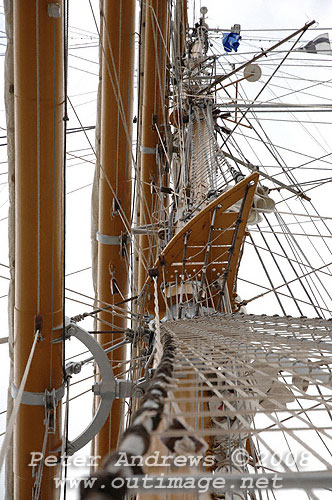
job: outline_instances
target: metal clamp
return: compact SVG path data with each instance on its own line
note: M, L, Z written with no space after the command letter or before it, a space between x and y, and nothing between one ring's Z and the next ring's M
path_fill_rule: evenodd
M46 400L46 392L32 392L24 391L22 397L21 404L33 406L45 406ZM62 399L64 395L65 391L65 386L63 385L56 389L52 389L54 392L54 398L56 403ZM13 399L16 399L18 393L18 389L16 385L12 382L11 387L11 395Z
M156 154L156 148L146 147L141 145L140 148L140 152L144 153L145 154Z
M136 397L140 398L145 394L146 390L149 385L150 381L148 378L143 378L139 380L138 380L135 385L134 392Z
M115 397L118 398L127 398L131 396L132 395L132 391L133 385L132 381L128 380L121 379L117 379L116 382L116 393Z
M50 18L54 18L56 19L61 17L61 5L55 2L50 2L48 5L48 14Z
M110 385L104 382L94 384L92 388L93 394L106 398L110 398L115 399L126 398L130 397L133 385L130 380L120 379L115 379L115 391L113 383Z
M105 235L99 232L96 232L96 240L100 243L108 245L120 245L121 241L121 237L119 236Z
M48 422L47 430L49 434L54 434L56 431L56 421L57 423L56 414L56 409L58 401L55 395L55 390L53 389L54 390L50 391L45 390L45 423Z

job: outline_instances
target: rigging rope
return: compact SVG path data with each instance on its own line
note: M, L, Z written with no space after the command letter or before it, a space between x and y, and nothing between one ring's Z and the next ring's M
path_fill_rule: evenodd
M49 431L50 421L50 410L47 410L46 418L44 421L45 428L42 449L41 454L42 458L38 465L37 472L35 475L36 478L33 487L32 500L40 500L40 491L41 487L44 468L45 463L46 451L47 444ZM32 470L32 474L34 475L34 470Z
M0 470L2 469L3 463L5 458L13 431L18 412L20 407L27 378L29 373L35 350L37 343L40 339L40 333L38 329L34 335L34 339L27 362L17 395L14 405L13 410L7 425L6 431L6 435L1 448L0 457Z
M214 466L209 465L205 477L211 477L211 471L222 471L225 475L237 471L244 475L248 473L247 464L260 470L259 477L266 477L266 471L272 470L266 460L266 452L278 459L278 473L292 470L287 453L297 469L298 486L306 473L301 454L295 454L289 444L295 440L300 450L309 454L311 460L315 459L330 473L331 469L329 445L332 439L329 422L322 421L320 426L312 418L320 418L325 408L331 409L331 389L332 339L330 321L275 316L235 315L214 314L208 317L175 321L161 326L162 339L172 345L171 355L164 350L162 360L143 400L143 404L133 418L133 424L123 436L118 451L108 457L102 469L97 475L92 491L81 484L81 499L113 497L118 478L132 477L142 473L142 454L147 453L152 433L164 443L172 456L187 454L197 455L207 439L216 457ZM310 437L313 432L322 439L327 453L323 455L313 447ZM276 433L281 451L277 453L270 444L272 430ZM312 392L316 386L324 387L327 397L322 401L318 393ZM156 374L162 382L163 394L154 386ZM245 460L242 464L237 458L237 449L242 449ZM120 499L126 492L126 481L118 492ZM314 483L305 488L313 499L317 498L311 490ZM147 431L146 441L142 438L141 421ZM196 405L193 412L185 406L187 402ZM158 425L151 424L149 419L158 416ZM172 469L168 468L165 475L169 480L172 476ZM150 401L152 393L158 395L154 405ZM167 426L158 426L162 416L166 421ZM196 420L195 429L191 429L189 422ZM135 465L130 466L132 456L136 458ZM169 371L162 374L161 365ZM288 452L283 456L283 446ZM246 439L251 441L248 449ZM295 422L286 424L291 419Z
M68 454L69 432L69 403L70 399L69 397L69 393L71 378L70 376L66 376L66 400L64 404L66 405L65 410L65 416L63 426L63 430L61 450L60 465L60 473L61 477L63 473L63 467L64 469L64 481L63 500L66 500L67 492L67 481L66 481L68 469Z
M159 311L158 292L157 281L157 277L153 277L154 289L154 304L155 316L154 320L155 324L155 337L156 359L156 364L159 365L162 354L162 346L161 341L160 326Z
M41 278L40 261L40 247L41 243L40 240L41 232L40 228L41 224L40 217L40 206L41 202L40 183L41 152L40 151L41 144L40 143L40 72L39 49L39 0L36 0L35 6L36 12L36 111L37 115L36 119L37 135L37 157L36 161L37 175L37 316L40 312L40 282Z
M298 277L288 281L287 283L284 283L276 287L275 287L268 291L253 297L250 299L244 301L245 305L250 302L258 298L260 298L273 291L273 292L282 287L286 285L294 282L298 280L306 277L313 273L315 273L320 270L331 265L332 265L332 262L329 263L324 265L317 268Z

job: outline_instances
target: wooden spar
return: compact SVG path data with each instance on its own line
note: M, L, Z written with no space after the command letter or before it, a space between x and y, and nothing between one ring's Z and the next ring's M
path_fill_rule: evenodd
M177 38L176 39L176 51L181 57L185 53L186 47L186 41L187 19L187 0L177 0L175 8L175 12L176 34Z
M227 274L227 287L231 294L230 299L232 309L235 310L235 305L233 292L240 256L241 247L245 237L246 225L259 175L258 173L253 173L214 200L187 223L170 241L161 254L161 259L155 262L155 267L159 270L158 285L158 298L161 317L167 313L166 304L170 307L175 300L173 295L179 295L180 283L176 283L176 279L183 271L183 248L186 235L188 236L188 245L186 249L185 268L185 274L193 276L193 280L203 273L203 268L206 267L206 281L211 284L216 281L217 277L225 274L229 260L230 264ZM249 183L250 187L250 193L246 201L236 237L236 241L233 245L232 258L229 258L230 250L232 246L234 234L239 213L235 211L230 213L225 211L243 199L246 187ZM217 209L214 225L215 233L211 245L208 263L204 264L208 238L214 209ZM153 284L149 278L145 285L147 289L147 296L152 298L147 300L146 306L151 314L154 310ZM217 307L216 298L208 301L210 307ZM186 294L192 297L193 292L188 290L191 286L189 277ZM163 278L169 286L162 292Z
M140 164L141 170L138 194L140 198L140 210L138 216L140 221L140 225L144 226L153 222L152 213L158 210L157 196L151 190L152 182L159 186L159 174L154 151L159 141L157 127L163 134L165 122L166 53L168 41L168 13L167 8L168 0L147 0L146 5L144 55L143 89L142 94L142 125L140 149L141 160ZM141 235L140 240L140 247L141 251L139 263L138 282L138 290L140 291L146 279L146 267L152 266L156 256L156 238L152 235Z
M134 55L135 9L135 0L122 0L118 2L104 2L101 20L103 27L101 74L102 78L101 111L101 126L99 200L98 243L97 285L97 306L119 302L128 292L129 239L125 242L131 222L131 149ZM116 447L121 423L123 401L114 400L110 416L96 438L94 451L96 456L104 457L112 449ZM109 324L101 323L105 321L122 329L126 327L126 319L102 311L99 315L98 330L110 330ZM101 344L123 339L123 335L98 335L98 339ZM122 359L125 355L125 348L119 348L108 356L114 361ZM115 375L124 369L114 369Z
M138 99L137 133L137 144L141 144L142 126L143 86L142 84L144 72L144 64L145 30L146 6L146 2L141 2L140 9L139 27L138 72L138 89L137 93ZM134 252L134 261L133 284L137 292L137 284L138 286L139 267L143 265L140 261L139 253L135 247ZM135 226L140 226L140 197L139 192L136 191L136 195L134 201L135 208L134 221ZM135 177L137 181L135 185L140 185L141 160L142 156L138 147L136 147L136 160L137 168ZM137 312L137 303L133 305L133 312Z
M60 388L63 382L62 367L62 342L52 344L53 339L61 337L61 330L51 331L62 324L63 304L63 108L64 101L63 66L63 18L50 17L48 11L49 0L38 0L36 12L36 2L24 2L14 0L14 62L15 134L16 232L16 260L15 279L14 384L19 387L33 341L35 330L41 327L42 340L37 344L25 389L26 393L41 393ZM14 500L25 500L30 497L36 478L31 474L38 471L30 466L31 452L42 452L45 429L45 407L43 403L36 405L27 404L23 402L19 410L14 437ZM53 478L58 472L58 467L45 467L41 481L40 498L57 498L58 492L54 488ZM61 426L61 402L56 407L55 430L47 435L46 455L60 446ZM62 1L58 0L58 4L62 10Z

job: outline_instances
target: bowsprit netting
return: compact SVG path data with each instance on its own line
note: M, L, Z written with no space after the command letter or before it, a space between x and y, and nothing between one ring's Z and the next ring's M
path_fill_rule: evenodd
M271 317L239 314L225 315L216 314L207 317L169 322L161 327L170 334L176 347L176 356L170 389L165 406L168 414L166 419L178 418L186 420L187 429L160 431L155 432L161 440L178 439L178 444L174 448L177 453L192 453L192 449L186 445L186 437L193 435L204 438L207 444L207 454L214 457L210 472L217 472L226 474L254 472L262 474L273 472L286 473L331 470L332 428L331 416L332 404L332 376L331 372L332 354L332 323L326 320L275 316ZM312 493L304 493L303 498L318 498ZM246 493L238 493L237 498L249 498ZM313 479L312 487L318 486Z
M171 498L179 492L187 500L196 498L221 500L288 499L288 489L296 489L296 500L306 499L323 500L330 494L332 461L332 372L332 322L328 320L276 316L214 313L203 317L161 322L155 350L160 351L155 359L153 375L141 403L120 443L118 450L107 458L99 480L108 487L107 491L97 484L82 497L97 500L115 497L113 477L125 483L119 497L123 498L127 492L141 491L139 498L145 497L147 488L153 488L153 499ZM124 457L124 463L116 463L120 455Z

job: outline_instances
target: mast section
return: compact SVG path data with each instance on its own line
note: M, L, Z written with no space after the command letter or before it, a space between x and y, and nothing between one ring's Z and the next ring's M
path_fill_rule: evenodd
M139 213L138 218L141 226L147 226L155 223L159 223L158 219L161 207L159 195L159 187L163 184L161 179L163 176L161 163L157 164L158 146L161 137L165 142L166 112L165 101L166 79L166 66L167 50L169 42L169 29L168 0L147 0L145 8L144 68L143 75L142 108L142 126L140 150L140 177L138 194L139 198ZM138 290L141 290L147 275L147 269L152 266L157 254L158 241L155 234L145 234L140 237L140 252L138 282Z
M44 436L46 444L45 456L59 447L61 432L61 395L54 399L53 389L61 391L62 381L62 342L53 343L54 339L61 337L61 331L54 329L62 324L63 306L63 116L64 92L62 1L52 5L46 0L40 0L33 3L14 0L14 83L15 105L15 132L16 238L14 362L14 393L20 384L36 331L40 332L17 420L14 438L14 500L24 500L40 488L40 498L57 498L58 492L54 488L53 478L58 471L57 467L35 468L29 466L32 451L42 452ZM36 393L40 393L37 403L31 402ZM35 473L42 473L39 480ZM48 399L48 409L44 404Z
M101 133L100 156L99 204L98 229L96 237L98 244L97 285L97 306L102 307L116 303L127 297L129 286L129 266L130 262L128 233L131 222L131 157L133 89L134 59L135 0L122 0L118 2L104 1L101 16L102 31L101 66ZM103 457L112 449L116 447L123 413L122 400L114 400L110 416L97 436L95 442L95 455ZM124 330L127 325L127 319L106 312L99 313L98 330ZM102 334L98 336L101 345L123 340L123 334ZM109 354L112 366L125 357L125 348L122 347ZM113 369L115 377L124 368Z

